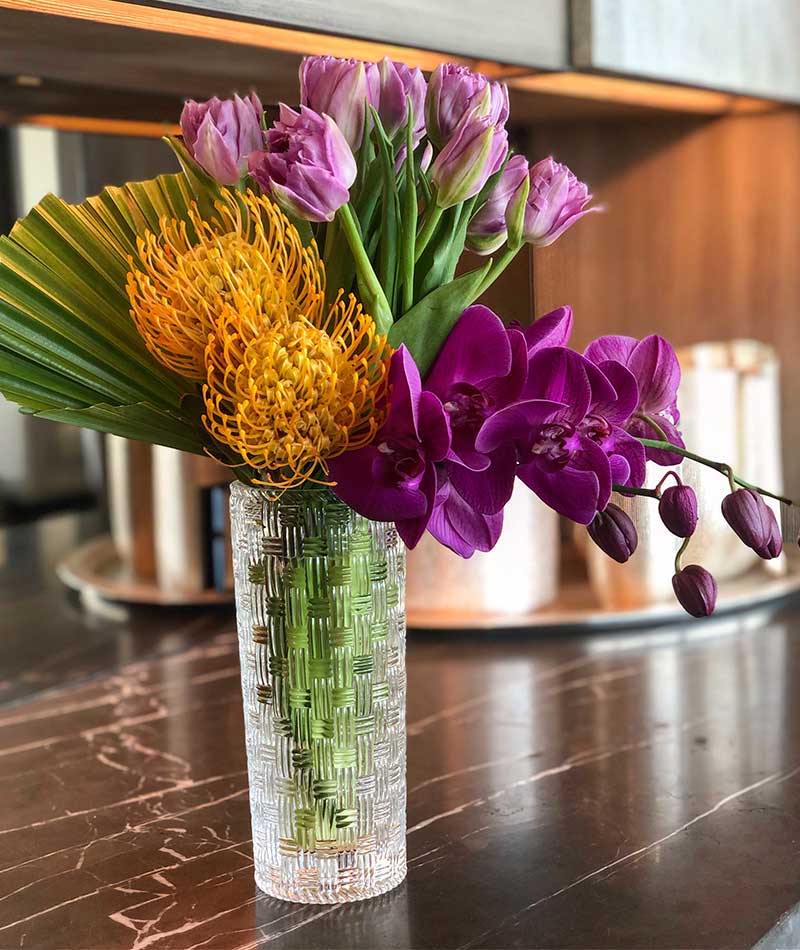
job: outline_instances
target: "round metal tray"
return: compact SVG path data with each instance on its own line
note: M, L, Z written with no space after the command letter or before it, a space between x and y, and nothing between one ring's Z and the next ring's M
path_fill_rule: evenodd
M522 614L475 614L454 609L446 611L409 611L407 620L409 628L424 630L507 629L521 628L548 629L603 629L642 626L652 626L691 619L675 600L671 600L640 606L609 609L599 604L585 577L568 575L563 580L557 597L552 603L533 612ZM779 576L769 573L761 564L740 577L720 582L715 616L781 600L800 592L800 552L787 552L785 573Z
M72 551L57 565L56 572L64 584L81 594L117 602L167 606L183 606L230 603L233 599L233 592L213 589L190 591L161 587L154 580L139 577L119 558L110 535L102 535L88 541Z

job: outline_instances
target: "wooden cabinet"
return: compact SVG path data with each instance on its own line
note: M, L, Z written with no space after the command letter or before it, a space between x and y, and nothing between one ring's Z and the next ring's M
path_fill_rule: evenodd
M435 50L479 60L483 59L542 69L564 69L568 67L568 12L566 0L503 0L494 4L481 0L344 0L209 0L149 0L151 6L196 13L210 14L255 22Z
M572 63L575 68L704 87L800 103L800 4L797 0L571 0Z

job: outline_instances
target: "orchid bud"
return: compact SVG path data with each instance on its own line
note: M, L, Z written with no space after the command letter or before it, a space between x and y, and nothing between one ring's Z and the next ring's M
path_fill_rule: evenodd
M675 595L680 604L691 616L699 618L711 615L715 609L718 590L714 577L704 568L695 564L686 566L672 577L672 584Z
M378 105L380 81L378 66L374 63L351 59L341 59L331 56L310 56L303 59L300 68L300 103L321 115L329 115L338 126L350 147L355 151L360 147L365 123L365 112L367 104Z
M634 524L628 514L615 504L609 503L603 511L597 512L592 522L588 525L587 530L590 537L599 548L610 557L619 563L625 563L636 550L638 543L638 535Z
M237 95L231 100L221 100L215 97L203 103L189 100L184 104L180 120L181 129L186 147L194 159L217 181L226 185L236 185L247 171L248 155L263 148L263 135L261 127L263 108L255 93L243 99Z
M781 533L774 512L768 507L759 493L747 488L741 488L727 495L722 502L722 512L725 519L744 544L751 548L762 558L770 559L780 555L782 548Z
M337 210L349 200L349 189L356 177L357 169L354 157L341 131L331 117L319 115L303 105L299 113L281 104L279 119L267 133L268 150L251 156L249 163L250 172L259 184L289 214L310 221L331 221Z
M525 220L525 241L535 246L542 247L550 245L568 228L585 214L601 210L599 207L585 208L592 198L585 183L579 181L567 166L556 162L551 156L530 167L530 189Z
M690 537L696 529L698 518L698 511L697 498L695 492L690 486L682 484L669 487L662 493L658 507L661 520L670 532L681 538Z
M469 223L466 246L475 253L483 255L492 254L502 246L508 238L509 230L507 221L508 217L512 217L514 230L518 229L521 236L524 219L527 190L522 187L527 185L528 164L524 156L514 155L509 160L486 201ZM525 194L520 199L523 189Z
M402 62L394 62L386 56L379 65L380 85L378 112L386 134L391 138L406 127L408 120L408 108L410 100L413 117L412 140L415 147L425 132L425 121L424 108L427 85L424 76L419 68L412 69Z
M508 149L506 130L493 124L490 117L470 114L464 119L444 148L435 159L431 167L430 176L435 189L435 199L438 206L444 209L460 204L477 194L490 178L502 165Z
M444 62L435 69L429 80L425 104L426 124L429 138L439 147L443 147L467 115L473 113L490 118L492 125L504 126L509 114L508 90L504 84L489 81L485 75L471 71L468 67Z

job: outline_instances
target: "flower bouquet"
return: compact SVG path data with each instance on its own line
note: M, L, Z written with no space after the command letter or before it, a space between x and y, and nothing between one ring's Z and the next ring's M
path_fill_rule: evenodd
M378 64L313 56L300 66L300 109L283 106L270 124L256 96L185 104L181 139L168 139L183 171L113 188L72 207L50 194L0 242L0 390L27 413L213 457L231 468L235 573L257 882L273 896L316 903L371 897L395 886L405 876L404 557L426 531L462 557L494 547L516 478L564 517L588 527L589 536L611 557L624 562L637 547L636 527L611 499L613 491L653 497L667 529L687 540L697 521L696 498L673 467L654 487L645 487L647 460L669 468L687 457L716 468L731 481L722 513L741 538L765 558L781 552L781 533L763 490L743 482L727 465L694 456L681 441L676 400L680 371L674 352L662 337L601 337L580 354L568 347L573 313L566 306L523 326L509 326L477 300L525 245L547 246L594 208L586 185L551 157L534 164L508 150L508 90L461 66L442 65L430 76L387 59ZM681 564L677 554L673 584L678 601L695 617L713 612L715 580L701 566ZM478 260L456 276L465 248Z

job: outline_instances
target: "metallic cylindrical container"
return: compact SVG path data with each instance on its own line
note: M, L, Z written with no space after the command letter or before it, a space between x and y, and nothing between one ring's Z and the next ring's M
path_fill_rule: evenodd
M700 344L682 349L678 354L683 373L678 400L681 416L680 427L687 445L702 456L731 464L738 475L776 491L781 491L779 367L773 348L755 341L739 340L729 342ZM639 548L627 563L619 566L591 544L585 545L592 588L604 609L637 608L672 596L673 559L681 541L669 533L660 520L655 500L614 496L613 500L633 517L639 534ZM727 479L716 471L687 460L675 469L684 481L695 489L698 497L699 524L684 555L683 564L700 563L721 580L736 577L761 562L771 571L785 571L784 558L763 562L736 537L721 515L721 501L730 490ZM667 470L648 462L647 485L653 487ZM780 518L778 503L766 499Z
M557 591L560 547L559 542L558 516L541 502L526 486L518 482L504 513L504 530L492 552L475 554L465 561L426 533L415 549L408 553L407 604L410 623L417 626L457 628L509 622L516 617L522 617L554 599Z

